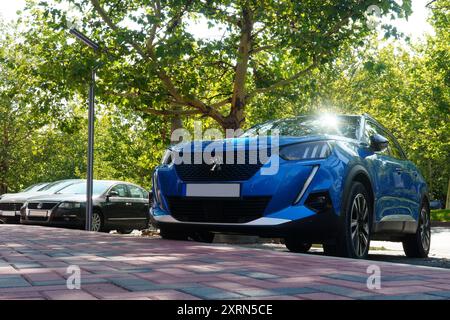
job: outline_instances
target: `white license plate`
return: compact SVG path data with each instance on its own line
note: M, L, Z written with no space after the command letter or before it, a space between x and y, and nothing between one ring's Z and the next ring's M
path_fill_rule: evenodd
M186 184L186 196L189 197L240 197L240 184Z
M15 211L0 211L0 215L5 216L15 216Z
M29 210L29 211L28 215L34 217L47 217L48 213L48 211L44 210Z

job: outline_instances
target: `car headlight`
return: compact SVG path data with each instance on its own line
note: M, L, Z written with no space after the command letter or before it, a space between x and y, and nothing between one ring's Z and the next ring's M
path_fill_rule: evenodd
M301 160L322 159L327 158L331 153L331 147L327 141L319 141L317 142L313 142L299 143L285 146L280 148L280 157L286 160Z
M61 202L58 207L64 209L76 209L81 207L81 203L75 202Z
M167 149L164 154L161 161L161 164L166 165L170 164L171 163L173 159L172 155L172 151L169 149Z

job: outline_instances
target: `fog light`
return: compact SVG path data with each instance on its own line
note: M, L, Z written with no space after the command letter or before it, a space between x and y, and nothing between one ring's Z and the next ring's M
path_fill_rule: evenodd
M316 212L323 212L328 210L332 208L332 204L328 192L319 192L321 193L316 193L310 194L305 202L305 205L311 209Z

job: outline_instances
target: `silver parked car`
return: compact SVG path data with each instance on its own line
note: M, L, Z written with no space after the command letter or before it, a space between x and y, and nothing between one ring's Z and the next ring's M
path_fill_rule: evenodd
M24 203L29 199L33 197L50 194L53 194L66 187L75 183L83 181L79 179L66 179L40 185L33 185L26 189L21 192L13 194L5 194L1 196L0 203L0 218L1 222L6 223L20 223L20 210Z

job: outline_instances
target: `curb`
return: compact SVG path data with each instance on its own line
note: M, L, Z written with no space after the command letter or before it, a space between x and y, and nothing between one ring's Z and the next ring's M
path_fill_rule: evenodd
M433 221L431 221L431 227L445 227L450 228L450 222Z

